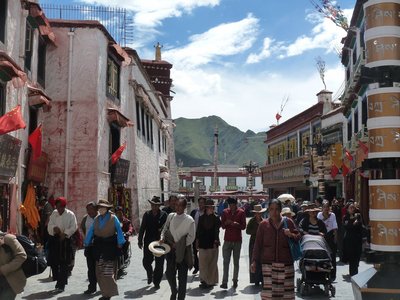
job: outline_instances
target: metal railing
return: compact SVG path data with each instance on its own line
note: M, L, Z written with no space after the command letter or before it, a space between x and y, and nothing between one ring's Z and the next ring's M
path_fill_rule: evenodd
M133 18L131 13L125 9L114 7L99 6L77 5L67 5L44 3L41 6L47 18L52 19L75 20L96 20L103 24L104 26L117 43L124 47L128 44L132 43L133 39Z

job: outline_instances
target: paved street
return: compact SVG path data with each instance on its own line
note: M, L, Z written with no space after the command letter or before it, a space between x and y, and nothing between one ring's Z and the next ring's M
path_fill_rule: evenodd
M49 281L49 270L47 269L43 274L29 278L24 293L18 296L17 299L58 299L62 300L87 299L97 299L101 296L99 292L92 296L88 296L81 294L87 289L86 272L86 262L82 251L77 251L76 264L64 293L54 295L51 291L55 288L55 283ZM118 281L120 295L111 299L141 299L145 300L156 299L169 299L170 293L168 284L164 277L160 285L160 289L156 291L152 286L147 285L145 273L141 263L142 253L137 246L137 237L133 237L131 242L132 246L132 260L128 270L128 274L122 279ZM242 246L240 266L239 285L236 290L230 288L228 283L228 290L222 290L218 286L211 290L203 290L199 288L199 278L189 273L187 295L186 299L190 300L225 299L257 299L261 299L259 295L260 289L249 284L249 275L247 271L249 266L248 259L248 236L244 234L244 240ZM337 299L353 299L351 284L343 280L342 275L348 274L348 266L338 265L337 283L335 281ZM323 295L323 290L316 289L311 292L310 296L302 298L297 295L295 299L329 299ZM220 272L220 281L222 277L222 253L220 253L218 264ZM362 262L360 266L360 272L371 267Z

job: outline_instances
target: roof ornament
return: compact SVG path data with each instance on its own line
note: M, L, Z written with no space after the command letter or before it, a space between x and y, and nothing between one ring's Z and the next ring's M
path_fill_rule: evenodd
M157 45L154 46L156 50L155 53L155 59L156 61L160 61L162 60L161 57L161 48L164 48L162 47L164 46L159 44L161 43L157 42Z

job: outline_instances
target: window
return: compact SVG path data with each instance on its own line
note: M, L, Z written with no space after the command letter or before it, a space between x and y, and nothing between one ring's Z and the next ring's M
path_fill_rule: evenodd
M288 157L289 159L297 157L297 138L295 137L291 138L290 138L288 142Z
M158 132L158 151L161 152L161 133L159 129Z
M368 112L367 99L365 96L362 101L362 115L361 117L362 119L362 123L366 128L368 116Z
M6 104L6 89L5 84L4 84L0 82L0 116L3 116L5 114Z
M146 139L149 144L150 141L150 133L151 135L150 128L150 118L148 114L146 114L146 129L147 135Z
M146 136L145 123L145 112L143 107L141 107L141 116L142 132L142 136L144 137Z
M154 143L153 134L153 121L151 117L150 119L150 132L149 130L150 139L151 147L153 148Z
M350 117L347 121L347 132L348 136L347 140L350 141L352 136L352 120Z
M38 82L43 86L41 87L45 87L45 79L46 59L46 50L47 46L45 42L42 38L39 38L38 55L38 71L37 69Z
M136 119L137 131L140 132L141 130L140 114L140 109L141 109L139 101L136 101Z
M31 65L33 49L32 50L33 45L34 29L28 17L26 21L26 26L25 45L25 65L24 63L25 69L26 69L30 71L31 69Z
M120 146L120 128L116 125L113 123L111 123L110 126L110 136L109 143L110 141L109 148L109 155L111 158L111 156Z
M227 177L227 186L236 186L236 179L238 178L234 177Z
M38 113L37 108L30 106L29 107L29 134L30 134L36 129L38 125L37 121L38 117Z
M119 103L120 102L115 100L118 100L119 96L120 66L110 57L108 57L107 62L107 95L112 97L114 101Z
M358 123L358 118L359 112L358 114L358 109L357 109L354 114L354 133L358 133L358 126L359 128Z
M0 3L0 42L6 43L5 42L5 32L6 26L7 8L7 0L1 0Z

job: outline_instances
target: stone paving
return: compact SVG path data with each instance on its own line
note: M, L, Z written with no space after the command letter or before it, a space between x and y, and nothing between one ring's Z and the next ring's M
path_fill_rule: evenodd
M76 254L76 264L71 276L64 292L59 294L53 294L55 283L49 280L49 269L40 275L29 278L24 293L17 296L17 299L27 299L31 300L42 299L58 299L63 300L86 299L97 299L101 297L100 292L89 296L83 294L87 287L86 264L82 249ZM241 252L239 282L236 290L232 288L228 282L228 289L224 290L218 287L208 290L199 289L199 278L190 271L188 278L187 300L229 299L242 300L253 299L260 300L260 289L249 283L248 241L248 237L245 233ZM141 264L142 253L137 246L137 237L131 238L132 254L131 263L128 268L128 274L123 278L118 281L119 291L120 295L112 298L113 300L122 299L141 299L146 300L169 299L170 293L168 283L165 278L162 281L159 290L155 290L152 285L147 285L145 272ZM353 299L352 287L350 282L343 279L343 275L348 274L348 265L338 265L337 276L337 280L334 284L336 288L336 299ZM303 298L296 294L296 299L329 299L329 297L325 296L322 290L317 288L312 290L309 296ZM220 281L222 277L222 255L221 250L218 263L220 274ZM359 270L361 272L371 267L371 266L361 262ZM223 232L221 229L221 240ZM295 276L299 276L298 271Z

